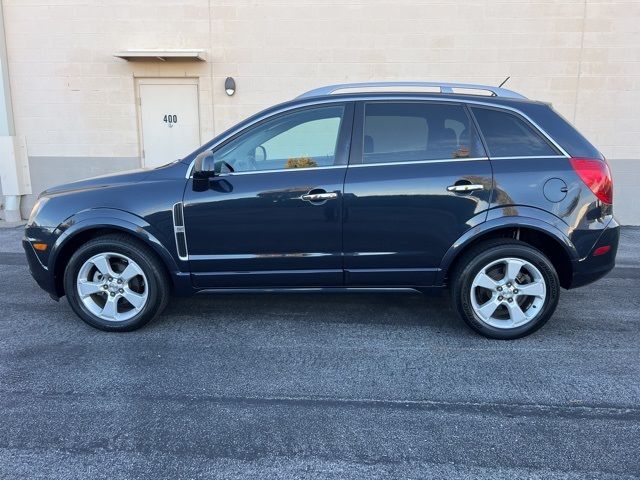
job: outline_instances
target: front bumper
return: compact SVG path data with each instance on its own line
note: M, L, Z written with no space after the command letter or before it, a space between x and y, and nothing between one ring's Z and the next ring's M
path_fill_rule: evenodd
M55 287L54 277L48 269L47 267L42 264L30 241L26 238L22 240L23 248L25 251L30 272L33 277L39 286L47 292L53 299L57 300L60 298Z
M598 239L592 247L587 256L582 259L578 260L572 262L573 272L571 282L568 288L574 288L589 284L603 277L615 267L615 260L619 242L620 228L618 223L613 218L604 229ZM607 246L611 247L607 252L601 255L594 256L595 249Z

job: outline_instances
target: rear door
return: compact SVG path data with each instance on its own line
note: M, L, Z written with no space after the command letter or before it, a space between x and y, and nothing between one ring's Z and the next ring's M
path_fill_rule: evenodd
M357 104L351 155L344 188L344 230L343 234L345 279L348 286L431 286L444 254L465 231L485 220L492 188L492 169L465 105L451 102L420 102L378 101Z

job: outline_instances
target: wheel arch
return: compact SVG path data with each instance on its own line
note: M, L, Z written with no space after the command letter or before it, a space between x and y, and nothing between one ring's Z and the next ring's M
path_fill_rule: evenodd
M548 257L556 270L562 287L567 289L571 283L573 272L573 261L578 259L578 253L567 235L553 225L540 219L523 217L508 217L486 222L471 229L458 239L446 253L441 263L437 281L439 285L446 285L449 280L449 273L455 269L457 261L461 259L465 252L484 241L497 238L515 238L526 243L539 250Z
M160 235L154 231L152 227L141 218L129 213L116 210L110 212L104 211L112 209L98 209L101 211L91 214L86 211L68 219L58 228L62 231L52 248L48 261L48 267L53 276L55 289L58 296L64 296L63 277L66 266L74 251L81 245L94 238L112 233L125 234L142 242L152 249L165 268L172 283L172 287L176 287L176 275L180 270L175 260L167 248L159 239Z

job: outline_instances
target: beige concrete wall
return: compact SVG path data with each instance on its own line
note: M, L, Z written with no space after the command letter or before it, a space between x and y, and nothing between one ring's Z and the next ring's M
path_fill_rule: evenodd
M550 102L600 148L611 161L616 177L617 213L625 223L640 223L640 207L632 203L633 184L640 182L640 1L477 1L219 0L92 0L4 0L9 64L17 135L26 135L30 157L86 157L88 162L112 157L135 157L140 155L133 76L187 76L200 78L201 138L208 138L251 113L322 84L350 81L408 79L472 82L497 84L510 74L509 87L529 97ZM135 63L112 58L115 51L131 48L204 48L210 57L208 63ZM235 77L239 91L232 97L225 96L223 82L227 75Z
M202 128L210 134L211 128L210 65L203 63L168 64L146 63L131 63L112 57L116 51L131 48L154 48L167 45L173 48L211 48L208 0L190 2L153 0L139 1L4 0L10 76L14 103L16 131L27 136L29 156L84 156L91 157L140 156L133 76L192 76L200 78L201 101L203 105Z

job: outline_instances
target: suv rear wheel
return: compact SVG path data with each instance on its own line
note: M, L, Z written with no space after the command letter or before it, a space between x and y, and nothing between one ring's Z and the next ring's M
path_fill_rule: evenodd
M129 331L142 327L161 312L166 305L169 293L169 283L163 266L154 253L144 243L125 235L114 234L96 238L81 246L71 258L65 270L64 279L65 293L72 309L87 323L94 327L109 331Z
M487 337L501 339L513 339L529 335L544 325L554 312L559 299L559 280L553 265L543 253L523 242L511 239L501 239L485 242L473 248L462 257L452 277L451 293L454 304L460 316L475 331Z

